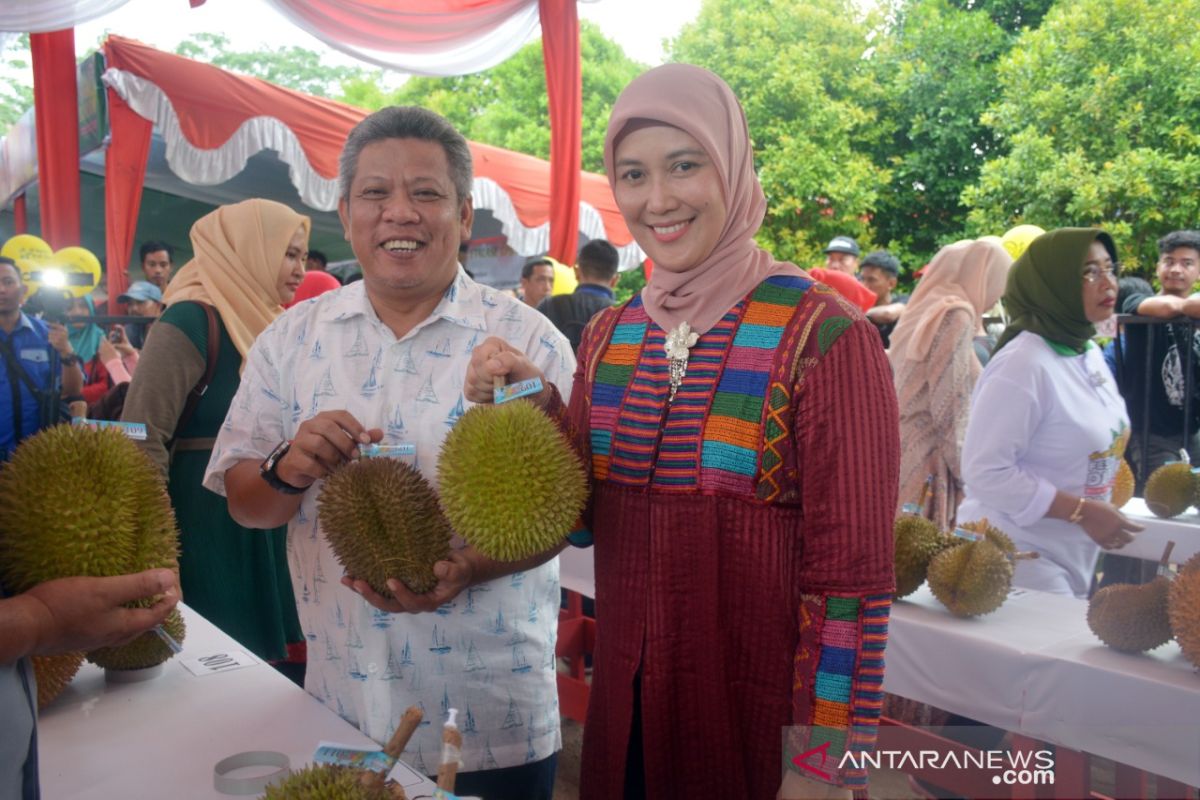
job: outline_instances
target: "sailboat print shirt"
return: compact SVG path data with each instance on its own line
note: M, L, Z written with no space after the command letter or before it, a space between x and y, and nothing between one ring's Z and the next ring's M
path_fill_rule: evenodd
M560 597L557 558L539 568L471 587L432 614L391 614L377 610L339 582L344 572L323 535L316 510L321 481L304 494L299 511L288 525L288 558L300 620L308 643L306 690L376 741L386 743L407 707L423 706L424 720L403 758L426 775L437 773L443 724L448 707L459 709L464 771L512 767L549 757L561 747L554 650ZM385 444L414 444L413 462L436 487L436 459L443 438L468 406L461 393L471 350L491 334L524 351L568 400L575 363L569 344L546 317L512 297L473 281L461 270L430 317L399 340L379 319L359 282L299 304L278 318L259 336L249 354L242 381L216 443L203 485L224 495L224 472L242 460L262 461L280 441L293 438L301 422L323 411L345 409L368 428L382 428Z

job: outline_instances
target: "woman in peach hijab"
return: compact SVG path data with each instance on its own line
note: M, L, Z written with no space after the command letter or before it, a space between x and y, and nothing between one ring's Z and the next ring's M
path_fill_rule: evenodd
M299 660L301 634L285 556L285 528L265 531L245 529L230 517L225 499L204 489L201 483L217 433L240 382L245 357L259 333L280 314L302 282L310 225L310 219L273 200L252 199L217 209L194 223L191 233L194 256L174 277L164 297L167 309L151 329L123 409L123 420L146 423L149 435L142 448L164 472L180 529L180 576L187 603L259 657L269 661ZM188 398L207 371L210 331L206 306L214 310L216 363L207 389L183 419Z
M892 363L900 413L901 467L898 513L906 504L918 505L918 512L945 530L953 527L956 507L963 497L960 461L972 391L982 369L974 350L973 339L982 326L982 316L1001 299L1012 259L994 236L972 241L959 241L940 250L921 279L892 335L888 356Z
M599 312L584 333L568 410L551 389L540 399L550 413L560 415L591 475L592 501L575 544L594 537L598 636L583 753L581 798L846 798L866 774L839 768L844 750L872 747L881 700L882 658L892 589L892 529L898 461L897 416L890 373L875 327L849 302L793 265L779 262L753 241L768 208L756 172L744 113L729 87L717 75L697 67L673 63L647 72L628 85L614 106L606 137L605 164L616 202L630 230L656 267L644 291L628 302ZM526 357L507 351L482 357L468 375L468 399L487 402L493 373L520 380L537 373ZM781 731L799 725L784 751Z

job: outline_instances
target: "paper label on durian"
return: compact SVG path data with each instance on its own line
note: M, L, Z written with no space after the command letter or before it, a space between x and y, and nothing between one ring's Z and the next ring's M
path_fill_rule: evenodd
M536 377L531 379L510 384L494 389L494 404L500 404L512 400L540 393L544 387L542 380Z
M394 760L381 750L366 750L322 742L314 752L313 763L341 766L376 772L388 772L393 765Z
M376 444L359 444L360 458L401 458L412 457L416 455L416 445L412 443L401 443L392 445Z
M971 541L979 541L985 537L981 534L969 530L961 527L956 527L952 533L953 536Z
M147 438L147 429L145 424L141 423L106 420L94 420L81 418L72 418L72 424L81 427L87 427L93 430L101 430L109 428L115 428L122 431L130 439L144 442Z

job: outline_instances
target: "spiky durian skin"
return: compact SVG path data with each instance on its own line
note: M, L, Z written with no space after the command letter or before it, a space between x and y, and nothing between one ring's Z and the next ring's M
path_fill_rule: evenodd
M1157 517L1168 518L1177 516L1188 508L1194 501L1196 490L1196 481L1189 464L1180 462L1163 465L1155 470L1148 479L1145 488L1144 497L1147 506Z
M915 591L925 582L928 565L932 557L951 544L948 539L933 522L923 517L912 515L904 515L896 519L894 526L894 560L896 587L895 597L900 598L908 595Z
M1200 552L1190 558L1181 568L1177 577L1171 583L1168 600L1168 611L1171 629L1184 655L1194 665L1200 668Z
M38 710L43 709L56 699L71 681L84 661L84 652L69 652L48 656L33 656L31 660L36 680Z
M1012 563L1001 549L985 539L949 548L935 556L929 564L927 579L933 595L958 617L970 617L989 613L1002 606L1011 585L1013 570Z
M520 560L551 549L570 533L587 500L587 482L582 463L551 420L528 401L516 400L501 404L475 406L462 416L444 442L437 467L442 506L454 530L487 557L501 561Z
M98 431L61 424L24 439L0 473L0 576L11 591L22 592L43 581L72 576L115 576L158 567L176 568L178 539L173 511L164 485L155 467L122 432L111 429Z
M1133 496L1135 489L1135 477L1128 463L1122 459L1118 468L1111 494L1110 501L1118 509L1126 505Z
M154 631L148 631L126 644L92 651L87 654L88 661L104 669L117 670L137 670L156 666L170 659L174 654ZM183 643L186 630L184 622L178 610L172 610L162 625L165 631L178 642Z
M386 583L388 578L400 579L411 591L421 594L432 590L438 581L432 569L436 562L448 558L452 531L439 506L436 493L416 468L397 460L388 458L369 458L346 464L327 479L318 500L321 526L336 556L349 575L365 581L378 593L389 598L393 596Z
M987 518L974 521L961 523L958 527L982 535L1005 554L1012 557L1016 552L1016 547L1009 536L999 529L989 523Z
M362 771L331 765L314 765L294 772L282 782L271 784L267 788L262 800L393 800L393 795L386 789L365 785L362 780Z
M1168 596L1170 583L1166 577L1158 577L1146 585L1111 585L1098 590L1089 602L1087 620L1092 632L1108 646L1123 652L1136 653L1156 648L1169 641L1172 635L1168 613Z

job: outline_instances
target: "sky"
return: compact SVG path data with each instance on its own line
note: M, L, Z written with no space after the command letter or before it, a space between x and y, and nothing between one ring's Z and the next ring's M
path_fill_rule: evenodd
M106 31L137 39L165 50L173 50L178 43L194 32L225 33L236 51L295 45L329 53L329 63L352 65L361 63L331 48L292 24L263 0L208 0L198 8L192 10L184 0L132 0L111 14L76 28L76 45L79 56L91 50ZM683 25L695 19L702 0L596 0L577 4L580 17L596 23L607 36L620 44L630 58L652 66L663 62L662 40L674 36Z

